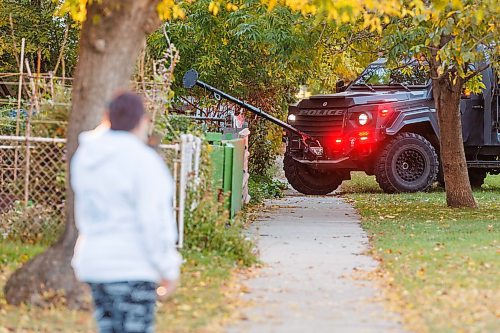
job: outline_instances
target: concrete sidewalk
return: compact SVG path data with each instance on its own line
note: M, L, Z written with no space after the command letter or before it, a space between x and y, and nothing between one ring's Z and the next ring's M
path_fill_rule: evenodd
M258 277L242 282L249 287L250 293L245 297L253 304L242 312L247 319L233 324L226 332L288 332L318 333L325 332L378 332L404 332L397 316L386 312L381 303L376 301L377 291L369 281L352 280L351 276L355 269L372 270L378 265L372 258L362 254L367 248L368 241L365 232L361 229L358 216L351 206L337 196L307 197L292 191L286 198L268 202L268 207L277 207L253 224L250 231L256 239L264 267L260 270Z

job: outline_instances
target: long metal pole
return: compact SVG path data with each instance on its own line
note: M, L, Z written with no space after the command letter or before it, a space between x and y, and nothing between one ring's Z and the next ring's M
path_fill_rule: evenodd
M242 101L217 89L216 88L205 83L203 81L197 80L195 84L212 92L221 96L261 117L266 119L283 128L287 130L295 133L302 137L302 139L306 140L311 138L309 135L299 130L285 122L268 114L264 112L260 109L252 105Z

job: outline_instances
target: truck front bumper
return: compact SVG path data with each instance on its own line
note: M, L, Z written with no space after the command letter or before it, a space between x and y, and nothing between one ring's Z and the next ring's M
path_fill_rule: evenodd
M327 160L317 159L319 160L310 160L291 156L295 160L300 163L319 170L347 169L352 170L365 170L365 164L360 161L353 160L348 156L337 159Z

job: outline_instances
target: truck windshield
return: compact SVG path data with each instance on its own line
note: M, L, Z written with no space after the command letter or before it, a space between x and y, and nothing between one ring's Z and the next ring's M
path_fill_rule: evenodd
M354 86L404 86L402 87L411 86L419 86L426 85L430 78L428 66L417 62L414 62L405 66L392 69L388 68L384 65L372 65L366 68L359 78L352 82Z

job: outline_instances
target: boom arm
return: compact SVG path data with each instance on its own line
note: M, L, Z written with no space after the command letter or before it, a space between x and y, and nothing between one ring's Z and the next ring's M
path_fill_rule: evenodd
M281 127L300 136L301 140L305 147L305 152L313 155L314 156L321 156L323 152L321 145L318 140L305 133L285 122L271 115L252 105L238 99L202 81L198 80L199 75L197 71L191 69L184 74L183 81L183 86L188 89L192 88L196 85L222 97L257 115L264 118Z

